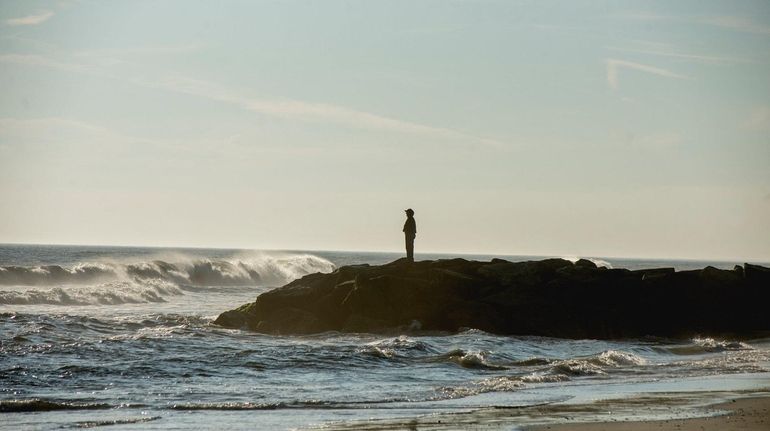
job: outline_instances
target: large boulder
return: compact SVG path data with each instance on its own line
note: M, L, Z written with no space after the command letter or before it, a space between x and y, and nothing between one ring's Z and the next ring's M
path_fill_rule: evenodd
M401 259L381 266L359 265L342 267L329 274L312 274L260 295L254 302L221 314L214 323L222 326L274 334L304 334L331 331L355 332L440 331L455 332L469 327L495 333L580 338L611 338L653 336L681 336L725 334L750 336L770 330L770 314L765 311L770 295L770 269L747 264L739 270L724 270L708 267L701 270L677 272L670 268L651 269L632 271L599 267L587 260L572 262L562 259L516 262L495 259L485 262L456 259L414 262Z

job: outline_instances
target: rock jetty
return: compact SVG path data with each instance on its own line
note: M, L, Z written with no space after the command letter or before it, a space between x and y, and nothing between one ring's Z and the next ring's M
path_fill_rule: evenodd
M498 334L607 339L650 336L683 337L706 335L754 336L770 332L770 268L748 264L725 270L709 267L699 270L679 271L669 268L634 270L598 267L589 260L570 261L561 259L519 262L494 259L488 263L458 259L412 262L402 259L380 266L361 265L343 266L331 273L315 273L259 295L255 301L220 315L214 323L225 327L246 329L269 334L306 334L330 331L386 333L398 331L439 331L454 332L472 328Z

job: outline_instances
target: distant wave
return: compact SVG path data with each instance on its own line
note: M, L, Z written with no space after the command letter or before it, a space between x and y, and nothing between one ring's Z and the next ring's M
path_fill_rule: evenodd
M50 265L29 267L19 266L0 266L0 285L51 285L97 283L115 280L132 279L136 280L159 279L181 284L188 284L202 286L269 285L276 283L282 284L310 273L319 272L329 272L335 269L335 265L325 259L309 254L279 254L263 254L223 260L217 260L194 258L184 258L179 262L169 262L161 260L133 263L91 262L82 263L68 268L57 265Z
M163 260L154 260L142 262L85 262L67 268L57 265L35 266L0 266L0 286L34 286L38 289L12 289L0 291L0 304L15 305L39 304L66 305L111 305L131 303L164 302L166 297L183 294L183 290L198 290L209 287L264 286L278 286L311 273L334 271L335 265L327 260L310 254L263 253L218 260L178 256L174 262Z
M116 305L134 303L165 302L164 296L181 295L182 291L175 284L160 280L148 280L143 283L138 283L131 281L119 281L89 286L56 287L45 289L32 289L0 291L0 304L9 305L34 305L38 304L59 305Z

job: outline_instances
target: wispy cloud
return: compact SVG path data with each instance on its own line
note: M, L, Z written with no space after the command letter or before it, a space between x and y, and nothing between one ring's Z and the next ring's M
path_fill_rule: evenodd
M46 10L47 11L42 11L36 14L22 17L7 19L5 23L12 26L33 25L37 25L42 23L46 21L51 18L55 12Z
M671 78L687 79L688 77L665 69L643 64L623 60L613 59L607 59L606 61L607 84L613 89L619 89L619 73L621 69L631 69L659 76Z
M748 18L733 16L718 16L712 17L702 18L698 20L699 22L710 25L737 31L765 35L770 35L770 26L757 23Z
M765 35L770 35L770 26L756 22L748 17L726 15L718 16L684 17L668 15L664 15L648 12L633 12L614 15L622 19L629 19L647 21L669 21L673 22L703 24L746 33L751 33Z
M38 55L5 54L0 56L0 63L11 63L38 66L123 80L139 86L190 95L236 106L257 113L308 122L326 122L353 128L379 130L443 139L472 144L499 147L504 144L497 141L453 129L422 124L332 104L289 99L273 99L255 98L243 96L244 91L235 91L219 84L181 76L173 76L149 79L143 78L127 77L110 72L106 69L95 64L66 62ZM102 57L101 63L106 64Z
M240 96L232 91L218 84L184 77L176 77L159 81L141 81L142 85L205 98L216 101L234 104L251 111L266 115L309 121L317 121L337 124L357 128L384 130L401 133L421 135L447 139L466 141L472 143L493 146L501 146L500 142L451 129L426 125L366 112L337 105L288 99L259 99Z
M706 55L685 53L668 50L640 49L613 47L611 46L606 48L612 51L648 55L668 57L707 63L751 63L751 61L743 58Z

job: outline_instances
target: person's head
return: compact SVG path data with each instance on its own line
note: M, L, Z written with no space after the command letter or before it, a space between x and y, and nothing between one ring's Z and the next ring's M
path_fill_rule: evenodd
M406 209L405 212L408 217L412 217L414 214L414 209L413 211L410 207L409 209Z

